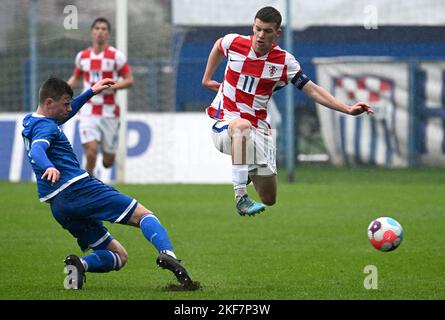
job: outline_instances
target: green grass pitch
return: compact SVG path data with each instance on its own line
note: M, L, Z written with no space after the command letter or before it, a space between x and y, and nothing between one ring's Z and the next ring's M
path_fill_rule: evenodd
M126 226L106 224L113 236L125 246L129 254L128 264L121 271L104 274L88 274L84 291L64 290L63 258L70 253L81 254L74 238L59 226L52 216L48 205L39 203L35 184L0 182L1 219L0 228L0 299L207 299L214 300L237 299L286 299L445 299L445 169L421 169L395 170L364 168L336 168L319 166L297 167L295 184L284 183L284 175L280 175L277 204L256 217L241 217L235 212L231 185L117 185L117 189L134 197L156 213L168 231L177 254L194 279L201 282L203 289L196 292L167 292L164 288L167 284L175 282L171 273L156 266L156 251L143 237L138 229ZM393 252L385 253L375 250L367 240L367 227L371 220L380 216L391 216L398 220L404 228L404 238L400 247ZM378 272L378 290L367 290L364 286L366 265L375 265ZM259 199L249 186L252 197Z

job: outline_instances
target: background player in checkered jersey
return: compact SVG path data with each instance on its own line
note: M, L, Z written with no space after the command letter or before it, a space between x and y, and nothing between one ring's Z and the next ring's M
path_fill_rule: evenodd
M110 78L117 82L111 88L94 97L86 103L80 113L79 121L80 136L86 158L85 169L93 176L100 144L101 148L104 168L113 166L118 146L119 134L119 107L116 102L115 91L129 87L134 83L131 69L124 54L108 44L111 31L111 26L107 19L101 17L94 20L91 28L92 46L78 53L75 59L75 66L73 74L67 82L73 88L78 87L83 80L85 90L103 78Z
M65 283L66 289L82 289L86 272L102 273L120 269L126 264L128 255L122 244L112 237L102 222L105 221L133 226L139 228L144 236L158 250L159 255L156 261L159 266L172 272L180 283L180 287L175 289L194 290L199 289L199 284L192 281L186 270L176 258L167 232L155 215L136 200L90 176L79 164L71 145L60 126L70 120L90 98L113 85L114 81L110 79L103 79L74 99L72 89L63 79L51 78L44 82L39 91L39 105L35 113L26 115L23 121L23 129L22 134L29 161L36 176L37 188L40 201L50 204L52 214L59 224L76 238L82 251L94 250L81 258L75 255L68 255L65 259L66 268L70 267L68 279Z
M298 62L293 55L279 47L275 41L281 33L281 14L274 7L264 7L257 12L253 25L253 35L248 36L229 34L216 41L209 55L202 82L205 87L218 93L206 111L208 115L217 120L212 127L212 137L215 147L221 152L232 156L232 179L235 193L236 207L239 214L252 216L263 211L266 205L272 205L276 202L277 188L277 177L275 153L275 146L270 125L266 120L268 102L274 92L290 83L307 94L312 99L318 103L334 110L352 115L358 115L365 112L369 114L373 112L370 106L364 102L348 105L332 96L328 91L311 81L303 72ZM214 73L225 56L228 60L223 83L212 79ZM258 203L248 197L246 189L249 179L253 184L263 203Z

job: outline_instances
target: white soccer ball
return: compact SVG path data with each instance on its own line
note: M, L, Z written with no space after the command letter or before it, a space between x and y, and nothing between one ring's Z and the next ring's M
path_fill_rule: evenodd
M371 222L368 228L368 238L372 245L377 249L381 251L391 251L395 249L400 245L403 238L403 229L400 223L394 219L389 217L379 217Z

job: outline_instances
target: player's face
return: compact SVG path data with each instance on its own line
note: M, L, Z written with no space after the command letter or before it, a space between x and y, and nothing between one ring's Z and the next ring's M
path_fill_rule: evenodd
M257 18L254 22L253 27L253 48L257 53L264 54L268 52L272 46L272 45L275 40L281 33L281 28L277 28L276 23L267 23L262 21Z
M98 44L103 44L107 42L108 40L110 35L107 24L103 22L97 22L94 26L91 31L91 35L94 42Z
M50 113L50 117L57 120L62 120L67 117L70 112L72 111L71 104L71 98L69 95L65 94L58 100L54 100L50 98L47 99L47 103L48 109Z

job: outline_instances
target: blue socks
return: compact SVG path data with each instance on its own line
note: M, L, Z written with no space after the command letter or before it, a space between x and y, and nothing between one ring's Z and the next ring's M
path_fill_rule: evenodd
M160 252L172 253L173 248L167 233L164 227L160 223L157 217L150 213L145 214L140 220L140 228L145 238L149 240L156 248Z
M91 272L98 272L96 273L108 272L114 270L118 270L122 267L122 263L120 258L118 254L114 252L107 250L97 250L92 253L82 258L86 271Z
M173 248L165 228L161 225L157 217L150 213L146 213L140 220L140 228L143 234L156 248L161 253L165 253L175 258L176 258L173 252ZM109 250L95 250L94 252L82 258L83 263L86 271L99 273L108 272L114 270L119 270L122 266L121 260L118 254Z

